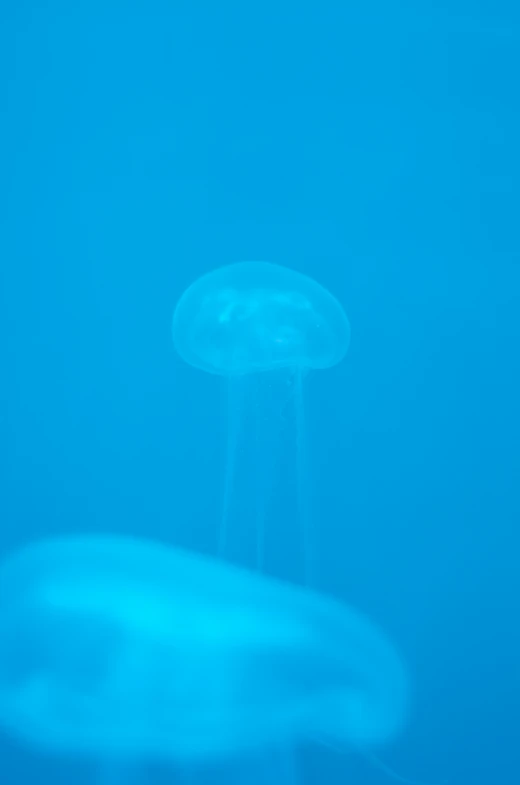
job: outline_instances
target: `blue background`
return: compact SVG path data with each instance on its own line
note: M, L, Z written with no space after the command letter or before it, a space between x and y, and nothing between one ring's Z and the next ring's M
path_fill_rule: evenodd
M430 782L518 785L520 727L519 418L520 260L519 255L520 21L513 2L351 3L4 2L0 12L0 543L3 552L32 536L102 529L149 534L211 552L222 497L226 424L222 382L182 364L173 351L170 320L175 302L192 279L220 265L243 259L268 259L316 277L343 302L352 324L352 346L344 364L305 380L313 516L318 531L322 584L384 625L406 657L413 685L413 710L404 733L380 755L400 773ZM6 785L92 781L92 772L43 757L0 739L0 781ZM302 762L302 781L312 783L384 783L384 775L356 756L313 751ZM282 517L273 523L282 548L290 538Z

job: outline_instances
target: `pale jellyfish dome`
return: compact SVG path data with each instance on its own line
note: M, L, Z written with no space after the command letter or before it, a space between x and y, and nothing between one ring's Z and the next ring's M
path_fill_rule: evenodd
M340 362L347 352L350 338L350 326L343 308L333 295L310 277L279 265L265 262L242 262L219 268L195 281L183 294L175 309L173 321L173 340L179 355L190 365L218 375L240 375L282 368L309 369L327 368Z
M0 566L0 727L30 744L59 753L85 754L96 759L161 759L178 762L234 757L250 750L308 739L359 748L386 741L400 729L407 713L407 679L400 657L384 634L370 620L331 599L232 566L144 540L122 537L87 536L40 541L14 554Z

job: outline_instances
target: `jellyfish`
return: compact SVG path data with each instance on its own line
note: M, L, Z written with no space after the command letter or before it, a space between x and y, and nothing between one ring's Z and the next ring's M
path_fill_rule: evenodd
M143 771L147 765L159 762L190 773L205 764L225 768L251 760L267 760L265 785L292 770L293 784L297 784L296 768L287 765L297 745L311 741L367 751L391 738L401 727L407 712L407 679L401 658L384 634L368 618L330 598L215 558L199 556L149 540L113 535L80 535L34 541L7 557L0 566L0 729L37 750L93 765L97 784L113 785L127 782L125 773Z
M260 567L264 560L265 538L265 508L276 473L281 470L279 438L290 409L294 425L296 499L304 537L304 562L307 579L314 571L312 566L313 550L305 477L304 416L302 380L310 370L329 368L340 362L347 352L350 336L350 326L342 306L329 292L311 278L279 265L263 262L245 262L222 267L198 279L184 292L175 309L173 320L173 339L177 352L184 361L206 372L226 377L228 384L228 436L223 511L219 535L219 553L224 556L228 547L230 510L237 466L237 451L240 438L253 444L250 464L257 476L253 494L255 501L257 537L256 558Z

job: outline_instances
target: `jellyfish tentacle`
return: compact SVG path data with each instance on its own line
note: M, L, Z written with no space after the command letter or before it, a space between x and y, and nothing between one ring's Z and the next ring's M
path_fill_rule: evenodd
M226 450L223 506L222 515L218 538L217 554L223 558L228 557L228 548L230 517L231 500L236 471L236 458L242 423L243 406L242 401L244 393L244 381L242 377L229 377L227 388L228 432Z
M306 434L305 413L303 393L303 370L297 370L295 377L295 395L296 439L296 450L297 454L296 465L297 506L303 534L303 560L304 582L306 586L314 586L316 581L316 565L313 521L310 506L308 478L308 458L306 440Z
M256 568L262 573L265 569L266 521L267 485L262 475L265 475L265 470L263 458L264 450L259 451L259 446L265 441L264 424L261 417L255 417L255 437L257 453L262 457L257 463L255 480L256 488L255 514L256 538ZM259 402L258 387L255 387L255 401L254 405L257 415L259 412Z
M263 388L269 378L262 373L261 380L254 384L253 395L255 451L257 458L255 465L255 516L256 538L256 552L255 567L261 572L265 571L266 540L267 534L266 526L268 506L268 501L272 494L276 473L276 467L278 455L277 444L278 423L273 423L264 401Z
M252 378L252 396L254 416L254 447L256 459L254 462L256 547L255 567L262 573L266 568L266 548L269 531L268 527L269 511L273 504L273 500L282 468L282 463L287 450L284 435L292 427L285 409L292 410L294 393L292 379L290 386L285 371L278 370L260 374Z

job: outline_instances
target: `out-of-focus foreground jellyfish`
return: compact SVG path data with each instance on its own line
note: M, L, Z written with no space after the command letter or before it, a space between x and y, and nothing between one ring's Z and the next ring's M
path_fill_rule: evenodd
M38 541L11 555L0 567L0 726L14 737L44 751L95 764L100 784L122 783L124 770L136 773L150 762L165 762L194 773L203 765L229 766L252 759L264 761L264 785L282 781L272 750L285 750L288 760L298 743L317 741L352 749L368 750L392 737L401 728L407 707L407 684L401 660L388 640L368 619L329 598L242 569L148 541L118 536L81 536ZM297 776L294 770L287 785L296 785Z
M240 430L248 416L254 423L247 438L256 444L255 470L259 476L255 497L258 532L257 562L262 563L264 532L264 506L276 468L278 445L272 437L280 423L273 426L261 400L279 396L276 405L279 418L291 407L295 424L296 448L296 480L298 501L305 539L304 550L307 578L311 571L310 562L312 547L309 538L309 521L304 494L304 413L302 393L302 379L309 370L329 368L341 361L348 349L350 334L349 322L341 305L329 292L311 278L279 265L263 262L245 262L222 267L196 280L183 294L175 309L173 321L173 340L178 353L189 364L210 373L227 377L229 381L229 403L228 442L224 502L219 551L222 555L226 550L231 498Z

